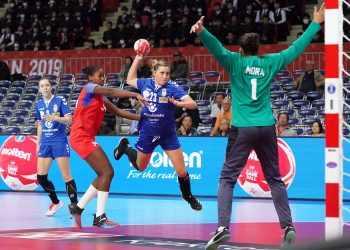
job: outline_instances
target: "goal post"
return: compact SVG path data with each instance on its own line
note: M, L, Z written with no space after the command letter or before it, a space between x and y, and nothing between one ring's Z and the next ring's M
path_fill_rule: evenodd
M343 134L342 130L343 124L343 62L343 17L342 6L343 2L340 0L325 0L325 92L325 125L326 129L325 140L325 206L325 236L326 240L330 240L342 237L343 233L343 216L342 212L343 202L343 147L342 149Z

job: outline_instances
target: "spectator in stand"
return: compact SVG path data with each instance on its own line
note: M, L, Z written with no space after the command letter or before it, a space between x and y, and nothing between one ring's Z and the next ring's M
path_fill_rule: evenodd
M183 57L181 52L178 51L173 54L173 62L170 67L170 76L171 80L174 80L178 78L186 78L188 74L188 65L184 57Z
M217 136L227 136L229 135L230 127L230 120L226 119L227 118L222 118L220 121L219 128L218 132L214 135Z
M11 74L8 64L5 62L0 60L0 80L11 80Z
M108 38L106 42L107 43L102 44L101 48L104 49L113 49L114 48L113 43L111 38Z
M5 44L7 49L11 49L15 41L15 36L11 31L10 27L8 25L5 29L5 33L2 34L0 38L0 43L4 43Z
M275 1L274 4L275 11L274 14L274 24L276 25L277 33L277 40L280 41L286 41L287 37L288 29L287 23L286 14L285 10L281 8L279 1Z
M227 33L227 28L223 23L222 19L214 19L212 23L212 25L210 29L210 32L220 40L220 41L224 41Z
M101 12L101 0L92 0L94 1L90 1L90 5L88 10L88 14L90 18L91 22L91 26L92 30L98 31L100 26L102 25Z
M124 58L124 62L123 67L120 73L120 76L123 81L126 81L128 73L133 62L133 58L128 56Z
M237 37L233 32L229 31L229 33L228 31L225 38L225 42L224 40L223 45L228 46L237 45Z
M293 137L297 136L297 135L296 131L288 126L289 119L289 115L286 113L278 113L277 119L276 132L277 137Z
M176 124L176 128L180 128L182 118L187 115L191 116L192 120L192 126L197 129L201 120L198 108L194 109L188 109L180 107L177 107L175 110L174 115Z
M23 51L23 49L19 43L17 42L15 42L12 50L10 51L20 52L18 51Z
M51 44L51 41L50 40L46 40L45 42L44 40L44 44L42 49L47 51L54 50L55 50L55 46L54 48Z
M6 47L6 44L4 43L0 43L0 52L4 52L8 51Z
M93 39L88 39L87 41L87 45L86 49L88 50L92 50L95 49L95 40Z
M237 40L240 35L241 35L242 26L240 24L238 20L238 16L237 15L233 15L229 20L227 26L228 31L233 33L235 36Z
M117 24L117 26L114 32L113 42L114 40L118 48L122 48L127 47L127 45L124 38L129 37L129 33L128 29L125 28L125 24L121 22L122 23ZM124 43L121 43L122 39Z
M146 64L146 62L144 58L142 58L139 63L137 73L137 78L150 78L152 74L150 67Z
M311 128L311 136L314 137L323 137L325 136L323 127L322 123L318 120L317 120L313 122Z
M191 125L193 124L192 120L192 117L188 115L185 115L180 121L181 124L179 129L177 131L177 135L188 136L193 136L198 135L196 128L195 128Z
M232 115L231 106L231 101L227 98L225 98L222 102L222 106L223 112L217 116L215 124L210 133L210 136L215 136L219 129L219 124L220 126L221 119L225 118L229 120L231 122Z
M219 19L221 20L225 20L225 13L221 7L221 3L220 2L216 2L214 5L214 7L212 11L211 10L210 19L211 21ZM196 19L198 18L197 16Z
M211 108L211 112L210 116L213 120L213 128L214 126L218 115L222 114L223 110L222 105L222 103L225 97L223 93L216 93L215 98L215 102L212 104Z
M41 42L38 40L35 41L33 46L29 47L29 50L34 51L38 51L42 50Z
M263 1L261 5L261 10L257 11L257 13L255 21L257 23L261 23L264 16L268 17L268 22L271 23L273 22L274 18L274 14L269 8L268 3L267 1Z
M261 44L270 44L274 43L274 39L275 29L273 25L274 24L269 23L269 18L268 16L264 16L263 15L261 25L260 23L258 31L259 29L260 40Z
M111 23L110 21L106 23L106 31L104 31L103 36L103 40L106 44L107 42L108 39L112 39L112 41L115 36L114 32L112 28L112 21ZM114 40L113 42L115 42Z
M302 92L306 94L310 91L322 91L324 90L325 80L324 76L320 73L316 71L315 70L315 63L312 61L306 61L305 66L305 73L302 73L294 82L294 89L295 89Z
M306 12L303 16L303 18L302 23L303 21L302 26L303 31L305 31L308 27L310 25L311 21L310 15L307 13Z

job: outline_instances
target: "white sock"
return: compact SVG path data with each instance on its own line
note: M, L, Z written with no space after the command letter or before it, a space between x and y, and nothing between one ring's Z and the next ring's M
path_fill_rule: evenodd
M79 208L80 207L82 209L94 198L96 197L97 193L97 189L92 185L90 185L88 189L81 198L77 204Z
M110 192L101 191L97 191L97 204L96 217L100 216L105 213L105 209L107 200L109 193Z

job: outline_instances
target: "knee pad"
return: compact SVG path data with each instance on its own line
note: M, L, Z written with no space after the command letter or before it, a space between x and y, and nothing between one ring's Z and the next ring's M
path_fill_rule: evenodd
M52 182L49 180L48 179L48 175L37 175L37 179L40 185L41 185L45 192L49 192L48 193L55 190L55 189Z

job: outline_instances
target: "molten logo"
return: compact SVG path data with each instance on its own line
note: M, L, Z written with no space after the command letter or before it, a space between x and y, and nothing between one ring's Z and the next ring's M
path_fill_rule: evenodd
M17 157L21 159L26 159L24 160L30 161L30 160L32 154L31 153L27 153L18 149L19 148L4 148L1 150L1 154L4 155L12 156Z
M173 165L170 160L169 158L164 151L161 153L157 152L153 152L150 161L149 165L155 168L164 167L173 167ZM201 168L202 166L202 157L203 151L198 151L200 152L193 152L189 154L183 152L185 166L191 168Z

